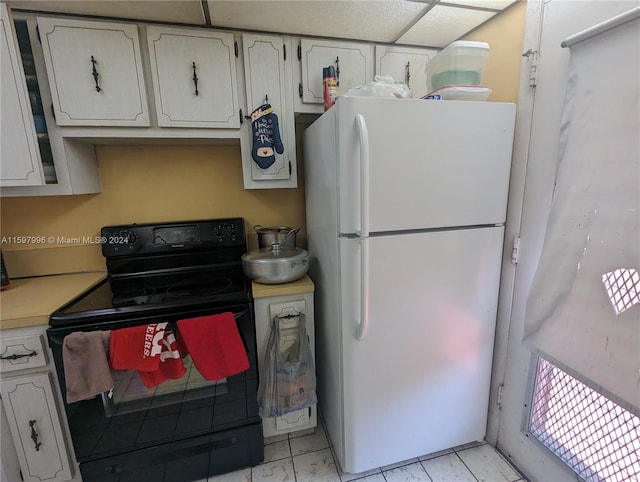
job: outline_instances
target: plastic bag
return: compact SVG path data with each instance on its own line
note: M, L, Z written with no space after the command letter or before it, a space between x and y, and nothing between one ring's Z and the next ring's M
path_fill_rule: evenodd
M264 418L281 416L293 411L297 411L317 403L316 390L316 381L313 357L305 327L305 319L304 314L299 314L297 326L293 328L282 328L279 317L274 318L262 367L260 383L258 389L258 395L259 415Z
M347 91L346 96L362 96L381 97L412 98L412 93L407 84L395 82L391 76L382 76L376 75L373 81L361 86L357 86L352 88Z

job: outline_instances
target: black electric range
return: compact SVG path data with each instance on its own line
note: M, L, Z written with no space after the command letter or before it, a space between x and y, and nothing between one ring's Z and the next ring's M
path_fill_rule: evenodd
M229 218L168 223L107 226L101 230L102 252L106 260L108 278L52 314L47 334L62 392L66 393L62 351L64 337L76 331L113 330L167 321L167 329L175 329L177 320L232 312L250 364L249 370L221 381L211 382L204 380L185 357L187 374L178 380L169 380L152 389L145 388L134 371L113 371L114 390L91 399L64 405L76 455L84 481L166 481L187 482L257 464L263 460L262 427L257 408L258 377L254 319L249 281L243 274L241 256L247 251L246 232L243 218Z

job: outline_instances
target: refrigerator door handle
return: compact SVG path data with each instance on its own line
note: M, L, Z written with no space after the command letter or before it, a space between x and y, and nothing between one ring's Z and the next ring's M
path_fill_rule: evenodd
M369 176L370 172L369 155L369 138L368 131L365 119L362 114L356 114L355 118L360 142L360 231L360 238L368 238L369 234Z
M369 285L370 276L369 253L369 244L370 240L367 238L360 238L361 256L360 285L360 320L355 334L357 340L363 340L367 333L369 326L369 296L370 292Z

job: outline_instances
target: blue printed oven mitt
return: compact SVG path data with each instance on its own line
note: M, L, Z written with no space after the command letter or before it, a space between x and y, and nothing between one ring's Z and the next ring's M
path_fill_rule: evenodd
M264 104L253 111L250 117L251 118L253 139L252 148L252 158L261 169L265 169L271 166L275 161L274 147L277 154L282 154L284 150L280 135L277 116L273 111L271 104Z

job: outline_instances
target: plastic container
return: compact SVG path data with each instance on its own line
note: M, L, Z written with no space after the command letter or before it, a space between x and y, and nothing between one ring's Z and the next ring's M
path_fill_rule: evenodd
M429 92L451 85L481 85L483 78L486 61L489 55L489 44L485 42L465 41L457 41L450 44L429 61L424 68L427 76L427 88Z
M486 101L492 90L485 86L452 85L450 85L438 89L429 93L423 97L424 99L435 100L453 100L476 101Z

